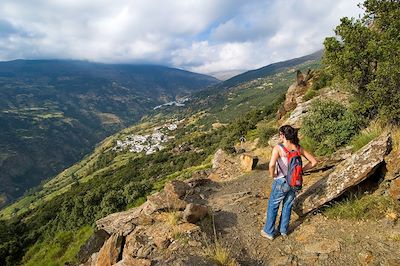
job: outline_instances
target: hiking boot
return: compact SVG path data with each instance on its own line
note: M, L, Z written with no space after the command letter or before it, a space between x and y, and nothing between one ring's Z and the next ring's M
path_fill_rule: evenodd
M270 240L273 240L274 238L274 237L268 234L263 230L262 229L260 233L261 235L262 236Z
M280 233L280 234L283 238L287 238L288 237L287 233Z

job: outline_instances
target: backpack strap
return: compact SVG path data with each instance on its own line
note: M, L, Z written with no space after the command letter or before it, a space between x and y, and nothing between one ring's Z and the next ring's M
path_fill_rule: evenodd
M285 153L289 155L290 153L290 151L281 143L277 144L283 149ZM296 146L296 150L300 155L301 153L301 149L300 145L298 145Z
M288 149L281 143L277 144L282 148L285 153L288 154L290 153Z

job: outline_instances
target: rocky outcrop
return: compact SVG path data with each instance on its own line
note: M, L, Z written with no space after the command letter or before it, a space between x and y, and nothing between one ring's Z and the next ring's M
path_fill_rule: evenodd
M299 85L296 83L298 82L294 83L289 87L287 92L285 101L283 105L286 112L290 111L296 108L297 105L302 102L302 97L306 92L308 88L306 85Z
M244 172L249 172L253 170L254 170L257 165L258 161L258 158L259 157L244 153L246 154L240 154L240 161L241 167Z
M212 162L212 170L209 176L210 179L217 181L229 180L233 179L237 177L242 173L241 168L241 166L239 160L235 157L229 155L224 151L220 148L214 155Z
M187 198L192 195L191 200L197 197L195 194L196 187L206 183L205 178L200 175L185 181L174 180L166 184L163 191L148 196L148 200L139 207L123 212L115 213L101 219L96 222L99 232L106 236L111 235L98 250L92 249L93 254L86 253L87 246L97 246L90 240L82 247L81 253L85 254L86 261L83 265L93 266L114 265L151 265L153 260L160 262L167 258L180 245L179 238L184 238L196 236L200 237L200 227L194 224L205 217L208 212L207 206L191 202ZM83 258L79 261L83 264ZM91 238L95 239L95 235Z
M152 222L151 214L157 211L165 211L184 210L188 203L184 199L188 190L190 187L186 182L175 180L166 184L164 190L148 196L148 200L139 207L133 208L124 212L115 213L96 221L97 228L103 229L110 234L117 232L121 232L125 235L129 234L138 225L142 225L151 224Z
M113 265L118 262L122 253L123 243L123 236L120 234L113 234L104 244L100 250L98 254L97 261L96 265L109 266Z
M299 104L303 102L303 97L306 93L310 86L313 75L313 72L310 70L308 70L307 75L303 75L298 69L296 76L296 82L293 83L288 89L285 100L281 107L279 109L277 113L277 119L281 119L286 113L291 111L295 109Z
M299 215L303 215L319 207L344 193L349 188L358 184L373 174L379 165L384 162L384 156L387 155L391 147L391 141L388 133L383 133L380 137L372 141L363 148L336 166L334 171L329 174L318 181L298 196L294 206L294 211Z
M105 230L101 229L96 231L81 248L77 255L77 258L80 263L82 263L88 260L93 253L97 253L100 250L104 243L110 236Z
M208 207L200 204L193 204L191 203L186 206L186 207L183 214L183 219L188 222L191 223L195 223L200 220L204 218L208 213Z

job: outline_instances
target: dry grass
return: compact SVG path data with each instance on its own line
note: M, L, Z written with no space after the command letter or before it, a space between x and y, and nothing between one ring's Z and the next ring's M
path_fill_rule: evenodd
M392 234L386 238L388 239L386 240L397 241L395 242L400 242L400 234Z
M394 127L391 132L392 132L393 147L393 151L396 152L400 150L400 128L398 127Z
M205 255L209 258L216 262L218 265L223 266L235 266L239 265L236 261L236 260L231 257L231 254L229 250L225 247L224 247L217 241L212 245L208 246L205 250Z
M217 265L224 266L237 266L239 265L233 257L229 249L223 246L218 239L217 236L215 224L214 217L215 216L211 215L212 231L213 229L214 237L214 243L210 245L208 243L204 251L204 255L214 261Z
M178 224L178 223L181 218L181 213L179 212L167 212L166 215L166 219L167 223L173 226Z

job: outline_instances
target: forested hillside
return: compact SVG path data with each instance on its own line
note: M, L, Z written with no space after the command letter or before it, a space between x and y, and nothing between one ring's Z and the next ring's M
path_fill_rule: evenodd
M66 167L78 161L93 148L95 144L107 136L137 121L156 106L219 82L212 77L160 66L142 65L114 65L93 63L81 61L49 60L17 60L8 62L0 62L0 165L1 169L0 174L0 207L20 196L28 189L38 185L41 181L51 177Z

